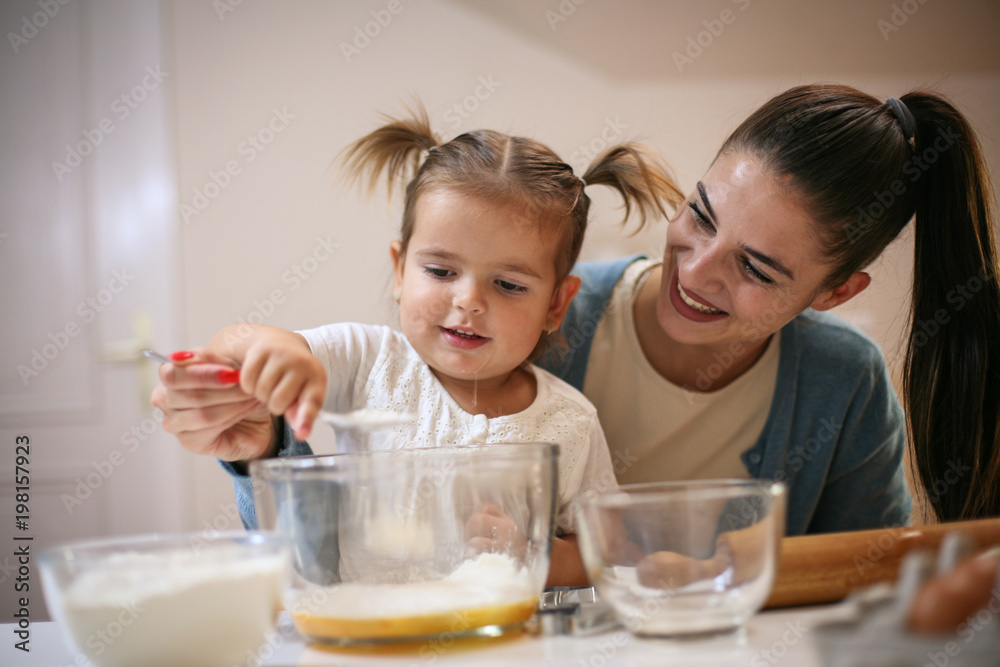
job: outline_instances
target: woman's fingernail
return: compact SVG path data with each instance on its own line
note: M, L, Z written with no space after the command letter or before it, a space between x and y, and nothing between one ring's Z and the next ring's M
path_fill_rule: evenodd
M240 371L235 369L223 369L218 372L218 381L222 384L237 384L240 380Z
M194 357L194 353L189 351L180 351L172 353L168 356L174 361L182 361L190 359Z

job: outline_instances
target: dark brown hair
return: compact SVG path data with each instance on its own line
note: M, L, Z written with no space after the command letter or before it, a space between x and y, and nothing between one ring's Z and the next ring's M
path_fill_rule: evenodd
M915 136L909 141L891 105L844 85L799 86L776 96L748 118L726 141L719 153L746 152L759 158L776 176L788 178L817 223L833 268L824 287L837 287L873 261L913 218L915 226L915 266L903 389L913 461L937 518L947 521L1000 515L1000 289L990 181L977 139L969 123L949 101L934 92L917 91L900 98L915 120ZM938 485L944 473L959 462L971 467L942 493Z
M385 117L387 123L348 146L339 158L347 172L349 183L367 174L369 192L385 177L391 196L394 185L406 182L401 231L401 251L404 255L414 229L416 204L420 196L435 188L447 188L469 195L523 207L524 217L561 234L563 241L554 260L558 282L567 276L579 256L587 225L590 202L583 185L607 185L617 190L624 199L624 223L634 209L638 212L640 229L649 218L668 217L664 204L673 208L684 199L665 164L650 149L630 142L611 147L596 158L580 178L548 147L532 139L486 130L466 132L443 144L431 128L426 112L419 104L404 118ZM548 336L544 333L529 360L537 358L547 343Z

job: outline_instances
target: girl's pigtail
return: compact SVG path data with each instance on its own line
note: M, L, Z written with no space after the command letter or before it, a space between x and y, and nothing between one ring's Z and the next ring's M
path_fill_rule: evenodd
M917 92L901 98L917 122L914 154L902 172L916 192L914 283L904 385L914 464L938 520L953 521L1000 515L1000 289L990 183L983 155L971 127L957 109L936 94Z
M408 109L410 117L399 119L386 115L387 124L352 143L341 154L340 161L346 173L346 184L351 185L367 172L368 178L367 189L370 195L384 175L386 179L390 199L396 183L405 184L415 176L420 166L421 154L440 145L440 140L431 128L427 113L422 104L418 102L413 109Z
M657 155L639 144L625 143L611 148L594 160L582 178L587 185L607 185L619 191L624 200L625 214L623 222L627 221L634 207L639 211L639 225L637 231L642 229L648 218L670 217L664 207L664 202L675 209L685 198L675 182L669 168Z

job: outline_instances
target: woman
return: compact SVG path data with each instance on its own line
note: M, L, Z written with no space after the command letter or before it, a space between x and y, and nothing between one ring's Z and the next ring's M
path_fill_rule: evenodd
M906 524L911 506L901 463L908 431L916 467L937 518L951 520L1000 514L1000 461L997 414L1000 403L1000 295L989 183L976 138L963 116L941 96L919 91L884 103L847 86L799 86L776 96L748 118L724 143L714 162L669 226L663 265L634 258L578 268L584 283L562 327L567 353L540 363L582 390L597 407L621 482L686 477L753 476L781 479L789 484L788 535ZM860 333L824 312L865 290L871 280L863 271L902 230L915 217L915 263L913 301L904 380L905 420L878 349ZM239 443L249 431L279 447L277 430L265 418L247 419L253 399L223 391L205 399L219 366L196 364L191 369L164 368L153 400L165 413L164 425L190 450L213 453L222 441ZM281 454L308 451L286 434Z

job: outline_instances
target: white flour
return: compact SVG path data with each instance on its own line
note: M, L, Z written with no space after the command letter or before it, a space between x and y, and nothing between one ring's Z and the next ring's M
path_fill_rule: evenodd
M196 553L190 550L159 554L126 553L112 557L79 576L65 592L63 617L79 649L99 667L136 666L204 667L243 663L264 644L266 633L272 630L280 602L286 556L271 554L251 559L234 546L232 550L215 548L209 553Z
M464 563L447 577L439 580L397 584L344 583L322 589L323 595L310 590L302 593L290 608L294 611L317 617L358 620L385 618L390 619L430 615L521 603L537 598L542 587L526 568L522 568L507 555L484 553Z

